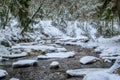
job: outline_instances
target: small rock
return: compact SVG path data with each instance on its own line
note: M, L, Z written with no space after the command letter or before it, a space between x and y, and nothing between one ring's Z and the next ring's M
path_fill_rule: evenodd
M2 58L0 55L0 62L5 61L9 60L7 59L9 58Z
M18 80L20 79L14 78L9 79L12 80Z
M112 61L108 59L104 59L104 63L105 62L111 63Z
M92 63L98 60L98 58L93 56L85 56L80 59L80 63L85 64Z
M58 69L59 67L59 62L57 61L53 61L50 65L50 69Z
M9 55L10 53L5 46L1 45L0 46L0 56L4 57L2 56L6 55Z
M11 47L11 44L8 40L4 39L0 42L2 43L0 44L6 47Z
M0 78L5 77L7 75L9 74L4 70L1 70L0 68Z

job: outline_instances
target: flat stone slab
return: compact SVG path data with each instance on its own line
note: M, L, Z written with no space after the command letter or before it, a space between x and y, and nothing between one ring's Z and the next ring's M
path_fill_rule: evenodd
M98 58L93 56L85 56L80 59L80 63L85 64L92 63L98 60Z
M18 45L16 46L12 46L12 49L19 49L28 50L32 50L41 51L39 50L46 52L53 52L58 51L56 52L63 51L68 51L63 47L57 47L49 45L30 45L26 46L28 45L24 46Z
M21 52L23 53L16 53L18 54L15 53L7 55L2 56L5 58L17 58L24 57L28 55L26 52Z
M0 78L4 77L9 74L7 72L7 71L0 69Z
M27 60L19 60L13 63L12 66L13 68L26 67L33 66L37 65L37 60L29 60L25 59Z
M40 55L39 54L38 59L44 59L57 58L69 58L74 56L75 54L75 52L61 52L57 53L48 53L44 55Z
M94 72L103 71L107 71L109 69L105 68L90 68L86 69L80 69L68 70L66 72L68 75L73 77L80 76L84 76L89 73Z

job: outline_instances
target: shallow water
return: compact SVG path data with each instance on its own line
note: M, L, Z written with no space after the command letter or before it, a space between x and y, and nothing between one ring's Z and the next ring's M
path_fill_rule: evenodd
M83 65L79 63L79 59L83 56L88 55L98 56L92 49L88 49L82 48L79 46L69 46L71 45L65 46L64 44L63 48L64 47L69 51L75 51L76 53L76 54L73 58L61 59L52 59L42 60L38 60L38 65L33 67L17 68L13 69L11 65L12 63L12 62L22 59L36 59L37 55L33 55L21 58L13 59L9 59L11 60L0 63L0 68L3 69L8 70L6 71L10 74L8 75L4 78L1 80L8 80L12 77L15 77L21 80L82 80L82 77L68 77L67 73L66 75L66 70L71 69L89 68L107 68L111 66L113 64L109 63L104 63L99 61L95 63L86 65ZM50 67L51 66L49 66L52 61L59 61L60 65L60 68L57 70L52 69L51 71Z

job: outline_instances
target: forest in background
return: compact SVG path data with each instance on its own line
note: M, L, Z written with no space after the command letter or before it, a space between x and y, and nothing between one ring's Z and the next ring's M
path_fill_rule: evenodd
M79 24L83 24L80 22L86 22L84 21L90 22L97 31L96 37L102 36L105 37L111 37L120 34L119 23L119 15L120 17L119 5L120 1L118 0L94 0L96 1L90 0L1 0L0 3L0 24L2 29L6 29L4 28L9 27L10 29L11 20L16 19L18 23L19 24L15 27L19 27L21 29L21 33L23 36L25 32L34 31L32 26L34 25L32 24L36 24L38 23L37 21L38 19L42 21L43 20L49 20L53 22L51 24L61 30L65 33L66 30L65 30L68 25L69 20L70 21L74 22L77 21L81 23ZM80 28L87 32L88 32L89 26L85 26L87 27L82 27ZM83 25L85 25L84 23Z

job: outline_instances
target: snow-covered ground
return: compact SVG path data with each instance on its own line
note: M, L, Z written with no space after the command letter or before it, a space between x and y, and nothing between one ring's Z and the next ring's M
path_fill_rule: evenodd
M66 44L72 45L83 46L81 47L88 48L93 48L94 50L94 47L96 52L101 52L101 54L99 54L100 57L104 59L108 59L108 58L112 59L116 59L117 57L115 56L120 56L120 52L119 54L120 50L120 47L119 49L120 45L120 36L114 36L116 37L108 38L104 38L102 37L98 38L94 41L91 40L87 42L82 41L87 39L86 38L82 38L82 40L81 40L74 38L74 42L73 39L69 38L70 39L66 38L68 39L64 38L66 39L62 39L56 42L57 43L63 44L68 45Z
M103 72L99 71L101 72L95 72L87 74L83 79L84 80L120 80L120 76L116 74L111 74Z
M98 55L102 58L105 59L109 59L110 57L110 61L112 59L117 59L116 55L117 56L120 56L120 52L119 54L120 50L120 47L119 49L120 45L120 41L118 40L120 40L120 36L114 36L116 37L109 38L105 38L101 37L99 38L94 42L91 41L87 43L85 43L83 47L90 48L96 47L95 50L97 52L102 52Z

